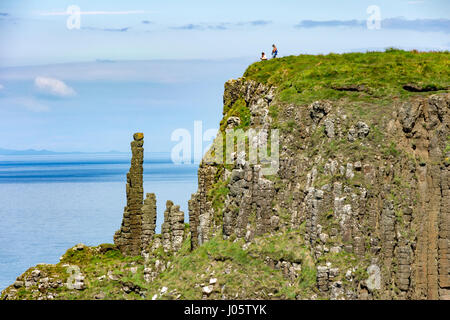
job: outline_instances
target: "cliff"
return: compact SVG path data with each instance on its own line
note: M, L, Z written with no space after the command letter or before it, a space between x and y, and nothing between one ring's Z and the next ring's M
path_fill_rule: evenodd
M143 200L141 150L135 149L127 185L127 203L121 228L115 235L115 245L103 245L93 248L80 245L68 250L58 265L40 265L27 271L1 294L4 299L118 298L123 299L246 299L266 298L299 299L450 299L449 234L450 230L449 181L450 159L448 52L423 53L389 50L381 52L289 57L255 63L249 67L242 78L225 83L223 116L217 138L200 165L198 173L198 189L189 202L189 225L185 225L178 207L168 202L161 236L154 234L155 198L151 193ZM140 148L140 136L135 136L135 148ZM234 142L231 151L225 148L228 141ZM251 147L257 148L257 156L252 156Z

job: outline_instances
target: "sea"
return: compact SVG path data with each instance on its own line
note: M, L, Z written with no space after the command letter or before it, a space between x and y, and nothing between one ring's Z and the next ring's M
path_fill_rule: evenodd
M58 263L60 257L70 248L79 243L94 246L104 243L113 243L113 235L120 226L126 199L126 175L130 167L130 154L68 154L5 156L0 156L0 290L4 289L15 281L17 277L29 268L40 263ZM197 174L198 164L174 164L167 153L144 154L144 193L155 193L157 198L157 232L160 232L166 200L171 200L180 206L188 220L187 202L197 188Z

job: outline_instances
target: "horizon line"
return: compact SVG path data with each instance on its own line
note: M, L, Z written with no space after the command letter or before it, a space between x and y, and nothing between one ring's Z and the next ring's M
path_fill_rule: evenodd
M126 60L104 59L98 58L94 60L84 60L67 62L55 63L31 64L24 65L20 65L0 66L0 69L13 68L41 67L50 66L77 64L95 63L104 64L110 64L128 62L190 62L211 62L230 61L235 60L254 59L254 56L240 56L242 57L219 58L203 58L181 59L177 59L173 58L169 59L158 58L154 59L142 59Z
M109 64L131 62L139 63L140 62L215 62L239 60L255 59L255 56L244 56L221 58L190 58L192 59L175 58L163 59L165 58L145 59L134 59L130 60L126 59L123 60L119 59L97 58L94 60L84 60L66 62L54 63L31 64L19 65L10 65L0 66L0 69L15 68L43 67L50 66L56 66L80 64L94 63L103 64ZM312 53L302 52L294 53L278 57L280 58L292 56L309 55L325 55L333 53L341 54L361 52L361 53L372 52L383 52L387 49L392 48L405 51L416 50L424 52L448 52L450 49L438 48L433 48L429 47L425 48L415 47L391 46L387 46L370 48L358 48L342 51L328 51Z

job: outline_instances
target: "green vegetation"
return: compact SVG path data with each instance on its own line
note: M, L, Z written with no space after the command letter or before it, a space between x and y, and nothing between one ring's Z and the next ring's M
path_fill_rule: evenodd
M450 55L448 51L442 52L420 52L390 49L385 52L376 52L318 55L305 55L284 57L256 63L252 65L246 70L244 77L264 84L277 86L281 101L289 103L308 104L316 100L326 99L335 100L346 98L350 100L360 100L369 102L375 100L381 105L386 100L390 101L393 97L402 99L421 93L406 91L403 86L410 83L420 86L424 90L444 90L450 86L449 69ZM360 91L349 91L344 88L354 85L360 86Z
M217 298L223 296L237 298L254 298L258 297L275 298L294 298L300 292L290 286L288 280L284 278L280 270L276 270L266 265L262 259L252 257L249 252L242 249L243 240L233 242L222 240L220 234L195 250L189 255L177 257L173 262L173 268L161 274L155 282L151 283L150 287L156 290L164 285L170 288L177 288L177 291L182 292L182 299L198 299L202 297L201 287L194 284L207 285L210 277L218 278L217 292L211 293Z
M394 142L391 142L383 151L386 156L390 156L397 157L400 153L399 149L398 151Z
M240 118L240 124L234 129L241 129L245 130L250 126L251 114L249 109L243 97L241 97L229 105L224 107L224 117L220 124L220 131L224 133L227 125L227 121L230 117L235 116Z
M274 127L276 125L279 113L279 107L277 105L273 104L269 106L269 116L272 118Z
M228 183L229 185L229 179L223 181L216 177L215 183L213 184L208 192L208 198L211 202L214 210L214 217L216 225L220 225L222 223L223 215L223 210L225 203L225 199L229 192Z
M309 265L310 267L314 265L313 260L307 247L299 230L292 231L288 231L267 237L261 237L254 241L250 246L248 250L250 254L256 255L260 255L264 257L269 257L274 260L289 261Z

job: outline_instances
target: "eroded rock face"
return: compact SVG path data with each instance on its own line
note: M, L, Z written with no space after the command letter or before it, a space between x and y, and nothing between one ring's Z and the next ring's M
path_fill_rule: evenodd
M398 280L400 289L405 290L408 286L407 275L411 273L409 287L415 285L414 297L433 299L450 299L450 269L448 249L449 248L450 212L449 200L450 196L449 174L450 168L448 159L449 153L444 150L448 149L449 123L449 111L450 103L449 94L441 94L439 95L432 95L426 99L415 99L404 104L399 112L398 119L404 134L404 140L409 142L413 153L418 155L421 161L415 169L417 180L415 188L417 192L417 204L412 207L412 218L417 226L417 241L412 251L404 247L400 247L398 252L399 266ZM413 263L408 263L413 259Z
M448 149L450 95L447 93L414 98L405 102L395 103L382 115L369 115L359 119L359 113L353 114L346 102L317 101L307 106L284 105L278 111L277 127L281 128L279 171L269 179L259 174L259 166L240 160L229 166L203 161L199 168L199 191L191 197L189 205L192 245L193 249L219 232L226 238L233 236L250 241L256 236L281 230L302 228L313 257L317 260L317 287L323 297L334 299L450 299L449 261L448 257L450 221L449 207L450 191L448 175L450 168ZM275 120L270 117L270 107L280 104L273 89L243 79L226 82L223 102L228 105L243 98L251 115L250 128L272 128ZM349 255L358 264L345 266L337 260L336 255ZM222 197L223 207L214 205L213 200L219 187L227 191ZM239 124L233 119L227 124L232 128ZM367 105L368 112L380 107ZM365 151L357 151L361 146Z
M312 120L316 123L321 122L319 121L323 118L331 111L332 107L331 103L328 101L315 101L315 102L311 104L308 108L310 112L310 116Z
M201 163L198 172L198 189L197 193L193 194L188 204L189 206L189 219L191 234L191 246L193 249L210 239L210 231L213 221L213 210L211 200L208 199L207 190L211 189L214 182L215 173L218 169L214 166L207 165Z
M208 193L218 181L214 181L220 166L202 161L198 173L198 191L194 194L189 202L189 215L192 238L192 249L208 240L220 230L227 237L233 235L250 240L256 236L277 228L277 222L276 213L272 209L271 199L274 192L273 182L265 178L261 173L261 165L250 164L248 160L239 154L235 154L235 160L231 168L227 168L221 176L220 181L228 180L229 197L225 198L224 211L218 220ZM243 99L251 115L250 122L253 129L269 129L271 121L269 114L269 108L274 96L274 88L269 88L252 81L247 82L240 80L230 80L225 85L224 104L232 104L239 99ZM228 119L228 128L233 128L240 122L236 116ZM250 143L260 143L265 137L257 136ZM259 135L264 135L265 131L261 131Z

